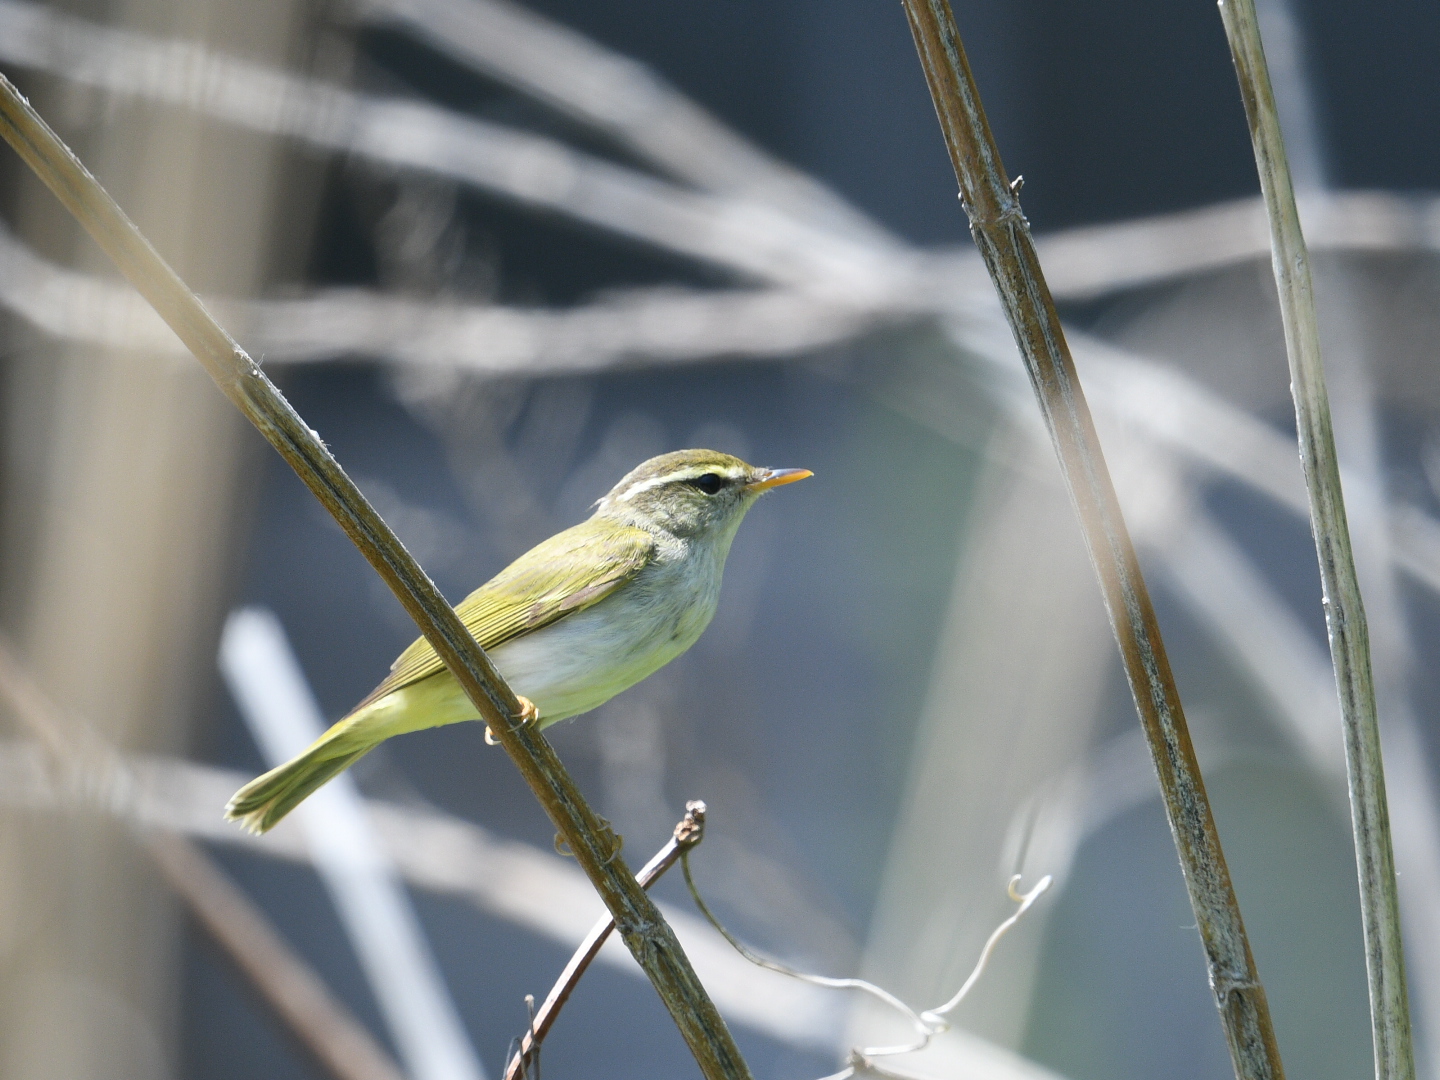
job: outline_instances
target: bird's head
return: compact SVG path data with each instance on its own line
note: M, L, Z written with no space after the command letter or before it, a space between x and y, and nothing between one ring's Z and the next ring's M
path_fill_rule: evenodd
M730 539L749 508L767 490L811 476L809 470L757 468L734 456L710 450L693 449L672 452L649 459L630 472L597 504L596 515L610 517L653 530L662 529L676 536Z

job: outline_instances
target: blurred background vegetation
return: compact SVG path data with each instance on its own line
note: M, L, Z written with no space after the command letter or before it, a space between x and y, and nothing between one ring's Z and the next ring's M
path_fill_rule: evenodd
M452 601L587 508L636 462L669 449L704 445L817 476L757 508L735 544L719 616L693 651L592 715L548 733L637 865L664 842L690 797L711 807L696 874L722 917L749 941L808 970L870 976L919 1007L948 998L1000 917L1010 873L1060 880L1004 946L949 1037L904 1065L920 1076L1221 1079L1230 1073L1181 879L1103 611L1044 433L978 265L900 5L856 2L531 4L532 19L492 0L113 0L45 4L0 0L0 64L273 376ZM1039 237L1151 582L1291 1075L1365 1076L1370 1054L1358 907L1317 578L1295 460L1285 361L1250 147L1221 26L1212 4L982 2L956 8L1000 146ZM275 612L325 716L335 720L376 683L414 626L320 507L129 295L47 192L8 154L0 167L0 614L7 637L50 699L138 759L158 824L194 834L383 1045L405 1055L295 825L257 845L218 821L227 786L267 764L215 664L226 614L255 604ZM1440 387L1433 356L1440 287L1440 12L1413 1L1264 0L1262 14L1317 271L1342 457L1376 647L1416 1015L1431 1078L1440 1043L1440 833L1435 792L1440 614ZM0 735L0 1075L18 1080L310 1078L327 1072L159 879L127 823L36 766L28 730L5 714ZM387 836L481 1073L500 1076L508 1045L598 909L551 846L553 830L502 753L471 724L394 739L354 770L362 793L435 828L469 822L464 850ZM832 1071L846 1046L886 1040L890 1022L844 996L808 995L726 957L692 922L681 928L760 1078L801 1080ZM613 954L587 976L543 1052L547 1076L693 1076L687 1051L637 968ZM684 911L683 888L667 880L656 894Z

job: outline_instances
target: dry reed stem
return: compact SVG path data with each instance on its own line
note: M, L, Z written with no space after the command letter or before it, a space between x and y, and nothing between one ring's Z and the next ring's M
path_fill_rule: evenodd
M999 294L1041 408L1085 536L1160 781L1162 795L1206 955L1210 980L1237 1077L1243 1080L1282 1080L1283 1071L1263 988L1260 982L1156 619L1073 362L1017 196L1019 184L1009 182L989 127L950 7L946 0L903 0L959 184L974 237Z
M1415 1070L1397 888L1367 622L1353 557L1321 355L1310 267L1253 0L1221 0L1219 5L1246 112L1271 233L1272 264L1279 297L1296 415L1299 445L1320 571L1328 637L1339 695L1360 891L1376 1071L1378 1080L1413 1080Z
M0 75L0 132L114 261L125 276L158 311L229 398L279 452L332 515L396 595L514 761L615 919L624 942L649 976L707 1078L715 1080L749 1080L750 1072L725 1024L695 973L671 928L625 866L614 834L586 803L551 746L533 727L520 723L518 701L445 599L320 441L249 356L214 319L90 173L5 78Z

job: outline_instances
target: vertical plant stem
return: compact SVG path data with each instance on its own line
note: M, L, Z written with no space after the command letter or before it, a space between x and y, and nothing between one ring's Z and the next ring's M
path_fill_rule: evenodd
M231 401L270 442L335 519L399 599L511 757L614 917L619 933L658 992L708 1080L749 1080L750 1073L725 1023L695 973L673 931L621 859L617 838L589 807L551 746L533 726L521 724L518 700L438 590L325 447L244 350L224 330L95 179L6 78L0 75L0 133L79 221L184 342Z
M1237 1077L1243 1080L1282 1080L1283 1071L1268 1010L1152 606L1116 497L1075 367L1017 197L1018 188L1005 173L947 0L903 0L975 239L1005 309L1060 462L1100 584L1142 724L1157 770L1162 794L1207 960L1209 976Z
M1318 556L1329 643L1339 696L1359 882L1377 1079L1413 1080L1415 1070L1396 881L1367 623L1351 547L1322 361L1310 267L1253 0L1220 0L1219 6L1241 90L1271 230L1272 263L1280 304L1296 415L1300 454L1309 496L1312 529Z

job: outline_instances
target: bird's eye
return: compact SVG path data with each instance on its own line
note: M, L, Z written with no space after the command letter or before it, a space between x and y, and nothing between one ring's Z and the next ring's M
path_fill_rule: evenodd
M719 475L712 473L707 473L698 477L687 480L687 483L708 495L714 495L723 487L724 481Z

